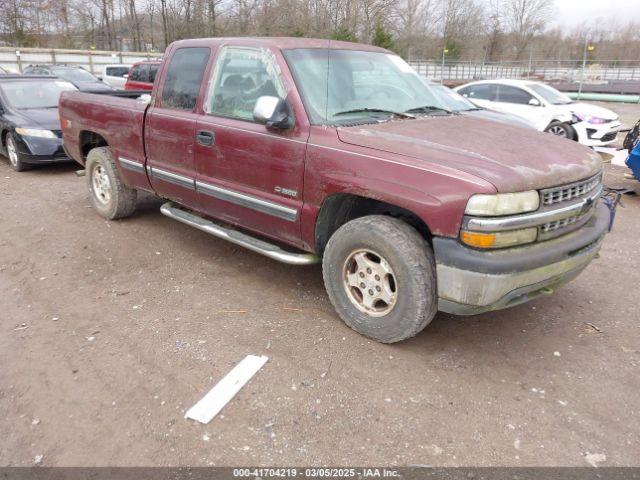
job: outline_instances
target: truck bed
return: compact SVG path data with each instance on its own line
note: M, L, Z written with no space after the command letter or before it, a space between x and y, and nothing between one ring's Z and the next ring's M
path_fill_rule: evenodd
M60 98L59 107L65 149L72 158L84 165L86 158L88 144L104 142L112 147L112 152L115 158L124 157L144 164L145 158L143 133L145 112L148 106L147 102L135 99L142 93L137 91L115 91L97 94L91 93L73 92L63 92ZM89 139L86 132L94 132Z

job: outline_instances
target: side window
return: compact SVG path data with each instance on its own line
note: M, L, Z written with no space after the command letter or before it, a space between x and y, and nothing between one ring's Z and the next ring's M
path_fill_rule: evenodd
M133 67L130 72L129 79L133 81L143 82L147 82L147 76L146 65L142 64L143 65L138 65Z
M496 85L488 84L479 84L470 86L462 90L463 95L471 99L494 101L496 98Z
M210 49L205 47L185 47L177 50L171 58L164 81L161 100L163 107L184 110L192 110L196 104L205 69L209 59L210 53Z
M159 66L158 64L150 64L149 67L149 83L154 83L157 73Z
M105 74L108 76L118 77L122 77L129 72L127 67L123 67L117 66L119 67L107 67L106 70Z
M210 85L205 106L205 110L208 114L244 120L253 121L253 109L258 98L262 96L271 96L286 99L286 91L280 79L280 69L274 55L268 50L243 47L224 47L219 55L214 74L214 80Z
M530 100L533 98L530 94L520 88L509 86L504 85L500 85L499 88L498 101L506 103L519 104L528 105Z

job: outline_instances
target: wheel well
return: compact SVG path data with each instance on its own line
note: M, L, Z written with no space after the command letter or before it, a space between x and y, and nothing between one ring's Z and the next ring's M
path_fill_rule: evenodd
M3 130L0 134L0 146L2 146L4 148L6 145L6 138L9 132L8 130Z
M85 161L90 150L97 147L108 146L107 141L100 134L90 131L82 131L80 134L80 146L82 154L82 157Z
M317 219L315 235L316 245L316 252L321 256L329 239L337 229L346 223L357 218L369 215L386 215L401 219L415 228L427 241L431 244L431 233L426 223L414 213L408 210L386 202L351 194L337 194L329 197L324 201Z

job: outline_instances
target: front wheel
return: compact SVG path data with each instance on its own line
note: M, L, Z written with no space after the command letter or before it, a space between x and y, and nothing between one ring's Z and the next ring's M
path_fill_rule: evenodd
M559 121L555 121L550 123L550 125L544 131L559 137L568 139L572 140L574 137L574 133L572 128L567 124Z
M91 150L87 156L86 167L86 176L87 184L93 206L100 215L110 220L128 217L135 211L137 200L137 191L125 185L121 179L110 151L107 147L99 147Z
M383 343L393 343L415 336L432 320L437 311L437 293L435 264L432 249L423 237L412 227L399 219L386 216L374 215L352 220L338 229L331 237L325 249L323 260L323 278L328 295L338 314L346 324L361 334Z
M8 156L12 167L15 171L20 172L27 170L31 167L23 161L17 147L17 143L13 134L9 133L6 138L6 147Z

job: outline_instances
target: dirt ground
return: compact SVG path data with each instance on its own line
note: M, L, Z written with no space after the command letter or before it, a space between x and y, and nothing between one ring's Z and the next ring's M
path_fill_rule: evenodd
M512 309L464 319L441 314L415 339L389 346L366 340L341 323L325 295L319 267L293 267L279 264L161 216L156 199L147 199L133 219L105 222L90 208L83 178L75 177L73 165L43 168L18 174L0 160L0 419L0 465L32 465L39 454L48 466L229 465L422 465L465 466L524 465L627 466L640 464L640 308L637 301L640 282L640 196L627 196L600 256L579 278L552 295ZM205 426L183 419L184 412L247 354L267 355L270 361L212 422ZM607 165L607 184L633 187L635 182L623 179L624 168Z

